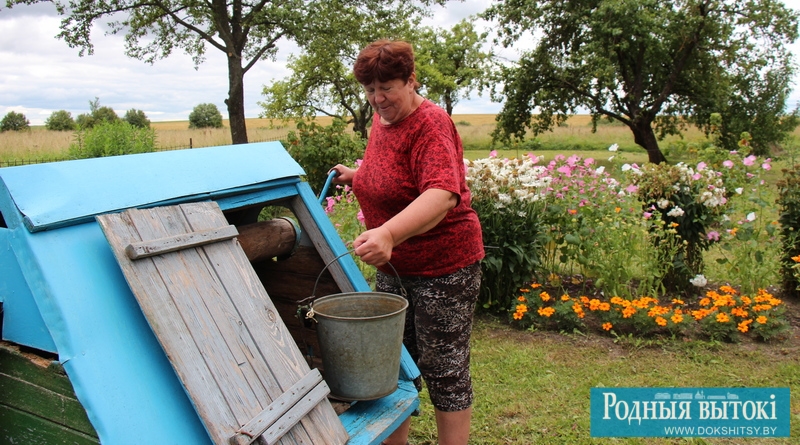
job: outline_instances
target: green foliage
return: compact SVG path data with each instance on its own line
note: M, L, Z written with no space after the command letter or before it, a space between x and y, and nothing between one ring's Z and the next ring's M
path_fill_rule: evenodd
M122 120L100 123L92 128L76 132L74 142L70 145L69 152L70 156L77 159L120 155L137 153L154 152L155 148L156 135L154 130L146 128L137 128Z
M24 114L10 111L0 121L0 132L11 131L21 131L29 129L29 121Z
M484 309L496 312L506 310L519 289L532 279L541 263L541 246L546 226L540 217L544 204L540 197L540 186L530 158L519 160L504 160L496 158L488 158L468 162L467 181L472 193L472 207L478 215L481 223L486 256L481 263L483 278L478 302Z
M339 163L346 164L354 163L358 159L362 157L366 146L366 141L357 136L345 133L347 129L345 122L335 118L330 126L322 126L312 121L308 122L301 120L296 122L297 131L292 131L287 135L288 153L305 169L307 181L316 194L320 193L327 178L327 174L331 167Z
M729 134L737 136L743 131L759 132L760 144L765 147L779 141L797 119L783 114L795 67L788 47L798 36L798 13L779 2L741 2L734 0L716 1L712 7L698 7L695 2L668 2L629 0L576 1L566 7L560 0L547 0L538 2L496 2L482 14L483 19L496 20L501 42L508 47L533 34L540 36L535 48L524 53L516 65L505 68L494 84L503 86L492 95L505 105L499 114L495 138L502 140L525 138L528 128L536 135L554 128L579 109L589 109L594 121L607 117L621 121L631 129L637 143L647 151L652 163L666 161L658 146L658 138L681 133L686 128L688 116L698 126L708 126L711 113L724 113Z
M282 119L307 118L321 114L343 120L353 126L353 130L365 139L374 113L360 85L352 72L352 66L362 48L379 38L403 39L412 41L413 29L418 23L423 5L417 2L378 2L359 11L355 2L344 6L336 1L319 4L316 13L324 18L313 24L315 31L304 36L300 41L301 50L299 55L290 56L286 67L292 72L289 77L265 86L262 93L266 99L258 103L263 109L262 117Z
M55 131L72 131L76 129L76 124L70 112L65 110L60 110L52 113L45 122L45 126L48 130Z
M222 128L223 125L222 120L222 116L216 105L212 103L205 103L195 106L189 117L189 128Z
M135 127L142 128L150 128L150 121L147 117L143 110L131 109L125 113L123 120Z
M115 111L111 108L106 106L100 106L99 102L99 98L96 97L93 101L89 101L90 107L90 113L78 115L75 122L79 130L87 130L104 123L113 123L119 121L119 118Z
M415 42L415 57L417 66L418 80L422 85L426 97L439 104L451 115L454 108L460 99L469 97L472 92L483 90L492 71L491 63L494 55L491 51L487 52L482 51L489 32L477 33L472 21L465 19L455 25L450 30L444 29L422 28Z
M800 264L800 165L796 165L783 170L783 177L778 183L779 196L777 202L779 208L780 238L782 245L780 261L783 290L789 294L796 296L800 295L800 268L796 265Z

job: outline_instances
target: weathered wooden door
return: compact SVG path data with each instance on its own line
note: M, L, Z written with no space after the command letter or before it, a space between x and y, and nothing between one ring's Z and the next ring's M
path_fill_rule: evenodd
M122 213L101 215L97 219L145 316L192 400L212 439L217 444L258 442L263 443L332 445L343 444L349 439L347 433L327 398L328 389L317 370L310 369L238 243L236 228L229 225L216 203L206 202L148 209L131 209Z

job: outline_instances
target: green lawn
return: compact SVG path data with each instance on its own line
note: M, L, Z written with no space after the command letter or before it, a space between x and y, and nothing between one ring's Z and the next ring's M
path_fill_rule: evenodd
M600 335L565 334L521 331L488 316L479 316L476 322L472 347L472 371L476 398L474 408L470 444L502 445L509 444L762 444L796 444L800 435L800 426L796 418L800 410L800 402L793 398L791 438L773 439L658 439L650 438L604 439L590 437L590 388L595 387L789 387L795 394L800 388L800 338L796 326L787 342L767 344L746 340L739 344L731 344L679 339L639 341L631 340L619 341ZM436 445L432 407L425 392L421 395L422 413L412 421L411 445ZM798 303L794 303L792 313L798 313Z

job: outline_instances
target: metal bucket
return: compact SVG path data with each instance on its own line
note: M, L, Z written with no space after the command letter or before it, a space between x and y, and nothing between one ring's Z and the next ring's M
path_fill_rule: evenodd
M312 302L311 316L318 322L317 333L320 345L326 383L330 388L332 397L346 401L361 401L378 399L395 392L398 382L403 333L408 302L405 298L393 294L377 292L350 292L321 297Z

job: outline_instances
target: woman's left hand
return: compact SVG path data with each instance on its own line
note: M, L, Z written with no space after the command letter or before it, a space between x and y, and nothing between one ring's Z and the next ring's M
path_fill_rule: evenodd
M355 239L353 243L355 249L354 253L360 257L365 263L378 267L384 265L390 261L394 243L393 237L390 231L383 227L379 227L364 232Z

